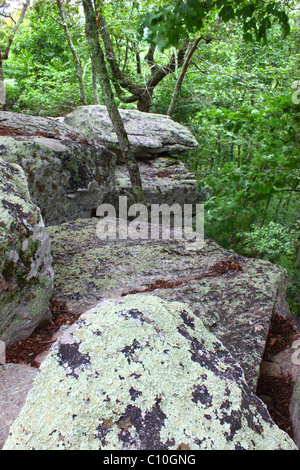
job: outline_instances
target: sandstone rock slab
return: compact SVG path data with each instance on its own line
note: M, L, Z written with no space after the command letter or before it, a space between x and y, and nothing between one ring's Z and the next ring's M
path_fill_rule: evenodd
M53 347L38 375L19 416L10 429L10 433L3 450L176 450L183 447L192 450L276 450L296 450L293 441L273 423L264 405L251 391L244 379L243 371L220 341L204 327L202 323L185 304L165 301L155 296L132 296L103 303L80 318Z
M138 160L145 198L145 202L148 208L152 204L159 204L164 203L170 205L177 203L183 207L184 204L195 204L207 199L208 188L199 189L199 185L194 174L191 173L185 164L176 158L168 157L153 157L152 159L142 160ZM118 208L118 201L120 196L127 196L129 206L135 202L132 195L131 184L126 166L119 163L116 168L116 176L114 189L104 197L104 203L109 203Z
M33 383L39 371L38 370L28 366L20 364L7 364L5 365L0 365L0 448L1 450L9 434L9 428L15 420L20 412L25 402L27 394Z
M50 240L45 228L44 222L39 209L31 200L24 172L20 166L7 163L0 159L0 339L7 344L28 337L41 322L51 317L49 306L49 301L52 294L53 284L53 273Z
M195 148L198 144L195 138L188 128L174 121L169 116L149 113L145 113L135 110L129 110L119 109L131 146L132 151L137 156L146 158L153 155L165 154L174 155L181 153L191 148ZM91 106L80 106L64 118L64 122L77 129L89 138L100 142L109 149L115 151L119 151L119 146L117 137L105 106L97 105Z
M81 133L64 123L50 119L7 112L0 112L0 157L6 161L19 164L25 170L32 199L40 208L46 225L74 220L79 217L90 217L93 209L97 208L101 204L106 193L113 189L115 178L115 168L116 156L104 147L94 143L88 139Z
M47 227L52 243L52 252L54 259L55 280L54 297L57 302L65 302L70 309L79 314L94 306L102 300L138 293L148 295L157 295L167 300L184 302L201 318L207 328L218 337L244 369L246 378L250 386L255 390L271 319L278 306L289 308L284 301L286 281L286 272L280 268L265 261L244 258L231 251L223 249L211 240L206 240L203 248L193 251L188 251L183 240L101 240L97 235L98 219L80 220L59 226Z

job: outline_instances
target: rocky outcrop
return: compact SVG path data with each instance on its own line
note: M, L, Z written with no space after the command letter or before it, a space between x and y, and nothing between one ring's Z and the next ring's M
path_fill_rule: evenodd
M228 250L223 249L210 240L206 240L204 247L189 252L183 240L136 240L128 238L124 240L102 240L97 236L98 218L89 221L83 220L48 228L52 244L52 252L55 262L55 292L54 297L57 302L66 302L68 308L79 314L94 306L102 300L137 293L149 295L157 295L166 300L185 302L197 316L201 318L207 328L219 338L243 367L249 385L255 390L261 362L271 319L280 296L284 294L286 275L283 269L264 261L244 258Z
M115 178L115 166L116 158L114 154L101 145L94 143L83 134L64 123L50 119L7 112L0 112L0 157L9 162L18 164L25 170L32 199L40 208L46 225L61 223L81 217L90 217L93 210L101 204L106 193L113 190Z
M5 365L0 365L0 448L1 450L9 434L9 427L15 420L19 414L25 402L27 394L31 387L35 378L39 372L38 370L23 364L7 364Z
M49 301L52 294L53 284L53 278L52 259L50 251L50 242L39 208L31 201L25 175L21 167L17 165L7 163L0 159L0 340L8 344L26 337L44 320L50 318Z
M174 302L169 303L157 297L135 295L101 304L91 312L87 312L55 345L38 375L19 416L12 426L3 450L131 450L176 450L180 449L201 450L280 450L296 450L295 446L291 439L273 423L264 405L251 391L245 381L242 369L218 339L206 329L202 323L185 304Z
M135 110L126 110L120 109L119 111L129 138L132 150L136 157L148 158L154 155L166 154L171 155L176 155L185 151L190 148L195 148L198 144L195 138L188 128L174 121L167 116L157 114L145 113ZM105 106L96 105L92 106L80 106L64 118L64 122L77 129L90 139L100 142L109 149L120 154L118 140L112 124Z
M41 366L39 373L33 374L27 369L19 369L26 379L22 388L17 370L0 364L0 410L7 408L7 413L0 413L0 448L8 432L8 425L15 419L35 378L24 407L12 428L4 449L160 449L164 450L229 449L294 449L295 445L272 421L264 405L255 395L271 321L276 317L289 317L289 308L285 300L286 274L284 270L267 262L244 258L207 240L201 244L171 239L150 239L151 227L146 222L139 228L150 235L144 239L127 236L118 238L104 239L99 236L100 219L90 217L103 202L118 206L119 196L128 196L128 206L133 203L128 174L119 152L116 137L105 109L97 107L79 107L65 119L53 120L0 112L0 153L6 161L0 161L0 339L8 344L29 335L50 314L48 306L53 284L49 238L45 230L43 214L52 244L55 276L53 302L79 315L83 314L78 322L64 333L62 329L55 338L59 338L50 351L35 358ZM198 145L189 131L167 117L120 110L140 167L148 212L152 204L194 204L205 199L207 195L199 192L195 178L174 155ZM295 442L299 441L299 386L297 378L291 405L291 417L295 425ZM11 391L7 382L8 372L16 374L16 403L8 403ZM291 363L295 353L293 344L284 357ZM272 363L275 367L282 353ZM32 199L29 194L25 174L27 178Z
M145 202L148 207L152 204L160 204L164 203L170 205L177 203L183 207L184 204L195 204L207 199L208 187L201 190L195 176L188 169L184 163L173 157L154 157L150 159L137 160L139 167L143 185L143 189L145 197ZM116 181L114 190L108 193L104 198L104 202L112 204L114 207L118 207L119 196L127 196L129 205L133 204L134 200L132 196L131 185L126 165L119 163L116 168Z
M190 131L184 126L175 122L167 116L140 112L135 110L125 110L119 109L131 144L131 148L137 159L140 170L147 205L164 203L169 204L193 204L207 199L208 188L204 188L200 191L195 177L189 170L186 164L174 157L188 150L197 147L198 143ZM77 129L89 139L104 145L118 155L118 160L116 170L116 185L104 198L104 202L110 203L117 207L119 196L126 195L130 204L134 203L128 171L120 152L118 140L107 112L106 106L80 106L64 118L64 122Z

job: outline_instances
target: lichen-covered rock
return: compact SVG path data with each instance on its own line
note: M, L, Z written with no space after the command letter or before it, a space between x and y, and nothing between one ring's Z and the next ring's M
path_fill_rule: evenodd
M182 448L193 450L240 450L296 450L293 441L273 423L264 405L250 390L244 379L243 371L220 341L204 327L202 323L185 304L175 302L170 303L153 296L129 296L124 299L106 302L84 315L54 346L29 392L26 402L19 416L12 426L3 450L55 450L59 449L80 450L176 450Z
M24 171L17 165L7 163L0 159L0 339L8 344L28 336L44 320L50 318L49 301L52 294L53 284L53 278L52 259L50 251L50 240L45 228L39 208L31 201Z
M295 442L299 449L300 451L300 373L299 373L295 381L294 385L293 392L290 404L290 412L291 420L293 424L293 430L294 438ZM295 356L300 357L300 352L298 355L296 351Z
M175 158L161 156L146 160L138 160L145 198L145 202L148 207L152 204L160 204L164 203L170 205L177 203L183 207L184 204L194 204L199 203L206 199L208 194L208 188L204 188L200 192L198 183L194 175L188 169L184 163ZM115 207L118 207L119 200L119 196L127 196L129 206L135 202L132 196L132 192L131 185L126 165L122 164L117 164L116 171L116 180L114 190L105 196L104 201L111 204Z
M136 110L127 110L119 109L131 146L132 150L136 156L143 157L148 157L153 155L164 154L176 155L188 149L197 147L197 142L195 138L188 128L174 121L169 117L164 115L148 113L144 113ZM77 129L88 137L99 141L108 148L114 151L118 151L119 147L118 140L105 106L97 105L92 106L81 106L65 117L64 122Z
M116 156L104 147L95 143L76 130L64 123L50 119L7 112L0 112L0 157L9 162L19 164L26 173L30 192L33 202L39 206L46 225L60 223L75 219L79 217L90 217L93 210L101 204L106 193L113 189L115 178L115 168Z
M58 226L47 227L52 243L52 252L54 259L55 280L54 297L58 302L66 302L68 307L75 312L81 313L94 306L102 300L126 295L132 293L154 294L168 300L185 302L203 321L206 327L220 339L244 368L247 381L255 390L272 315L277 307L278 299L285 294L286 274L281 268L264 261L245 258L222 248L209 239L201 249L190 252L182 240L101 240L97 235L98 219L80 220Z

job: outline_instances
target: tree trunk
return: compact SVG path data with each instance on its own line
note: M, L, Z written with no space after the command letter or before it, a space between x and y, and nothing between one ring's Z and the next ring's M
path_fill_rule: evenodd
M150 110L152 103L154 89L148 89L146 87L144 93L140 96L137 102L137 110L139 111L148 113Z
M85 30L96 72L102 91L102 98L106 106L115 131L116 132L122 155L126 162L131 182L134 198L137 203L144 203L144 196L140 174L138 165L131 149L127 134L117 106L114 97L107 69L106 67L104 54L100 45L97 32L96 17L95 11L93 5L92 0L82 0L86 22Z
M26 0L23 5L18 21L16 22L12 32L8 39L8 42L6 47L3 53L2 58L2 59L7 61L10 50L12 44L15 36L19 28L23 22L24 20L25 15L29 6L30 6L30 0Z
M66 21L62 0L57 0L57 3L62 21L62 25L64 29L65 35L74 60L76 69L76 73L79 85L80 93L80 97L82 105L87 105L85 89L83 79L81 64L72 41L68 27Z
M177 80L169 107L167 113L168 116L172 117L180 94L183 82L185 76L192 57L192 56L196 50L199 43L202 38L202 36L198 38L197 38L193 44L188 48L180 74Z
M157 46L151 45L145 59L151 71L151 76L145 85L140 85L128 77L120 67L114 51L113 45L111 40L106 20L102 13L101 6L100 6L98 17L99 30L105 47L106 58L109 63L113 77L113 84L120 100L125 103L137 102L137 109L144 112L149 112L152 102L154 89L164 78L175 71L175 69L183 66L185 56L188 45L188 41L185 42L183 46L178 52L177 62L174 54L165 66L159 66L153 57ZM131 96L125 96L125 90L131 94Z
M0 51L0 105L3 109L5 112L6 108L6 96L4 80L3 71L3 65L2 61L1 48Z
M2 55L0 49L0 106L6 111L6 96L4 80L3 71L3 60L7 60L13 41L18 30L24 20L25 15L27 10L30 5L30 0L26 0L23 5L18 21L16 22L11 34L10 34L5 50Z
M95 105L99 105L100 103L98 91L98 84L96 70L93 60L91 60L92 66L92 87L93 91L94 103Z

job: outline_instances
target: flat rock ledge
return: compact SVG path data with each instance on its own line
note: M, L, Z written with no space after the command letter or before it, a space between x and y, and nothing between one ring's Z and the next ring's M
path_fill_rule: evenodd
M52 244L53 266L55 274L54 289L54 300L59 303L66 303L66 307L79 315L98 304L102 300L123 297L130 294L155 295L166 300L184 302L204 324L228 349L243 368L249 385L255 392L270 323L273 315L287 315L288 307L285 301L286 274L283 269L264 261L244 258L229 250L224 250L211 240L207 239L203 247L192 251L188 250L183 240L137 240L128 238L124 240L102 240L97 234L99 220L94 218L89 220L79 220L58 226L48 227L48 231Z
M207 199L209 188L207 187L200 188L194 174L191 173L186 165L181 161L173 157L159 156L150 159L137 161L142 179L145 202L148 208L153 204L161 204L161 200L167 205L180 204L182 208L184 204L194 204L199 203ZM118 209L119 199L120 196L127 196L129 206L135 203L134 199L132 195L132 188L128 172L126 165L119 162L116 167L116 171L115 186L113 191L107 193L103 202L111 204Z
M219 340L205 328L202 322L184 303L164 301L156 296L130 295L125 298L104 302L85 314L56 342L28 394L25 404L13 425L3 450L174 450L182 449L203 450L297 450L293 441L273 423L264 404L252 392L244 378L243 370Z
M131 149L134 153L136 157L145 158L161 154L176 155L198 146L197 141L191 132L188 128L174 121L169 116L150 113L145 113L135 110L129 110L119 109L120 114L124 124L131 145ZM80 106L64 118L64 122L86 135L88 138L100 143L120 156L119 145L117 137L105 106L97 105L91 106Z

